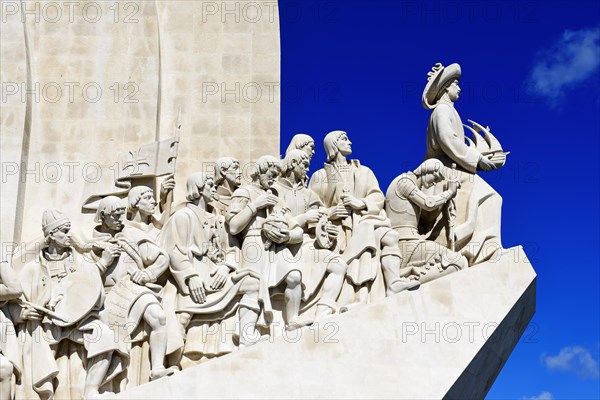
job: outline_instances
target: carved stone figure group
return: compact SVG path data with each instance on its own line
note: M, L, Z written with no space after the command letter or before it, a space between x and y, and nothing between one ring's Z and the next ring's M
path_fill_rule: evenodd
M328 133L323 141L327 162L309 178L308 171L316 146L312 136L296 134L282 158L265 155L254 162L249 182L243 184L240 162L231 156L217 159L213 172L195 172L187 178L185 202L174 204L172 193L175 183L171 175L162 183L158 202L152 188L133 182L126 197L106 196L97 204L96 225L86 241L71 235L71 220L58 209L48 209L41 218L45 243L35 260L15 271L6 263L0 264L0 398L94 398L172 374L183 368L256 344L266 337L283 333L275 328L295 330L384 297L419 288L421 284L492 258L501 248L499 231L501 197L475 173L502 167L507 157L487 128L473 122L474 142L464 136L463 124L453 105L459 95L460 67L456 63L445 68L438 64L430 71L422 105L433 110L427 130L427 153L424 162L414 170L400 174L383 193L372 170L351 158L352 146L348 133L338 130Z

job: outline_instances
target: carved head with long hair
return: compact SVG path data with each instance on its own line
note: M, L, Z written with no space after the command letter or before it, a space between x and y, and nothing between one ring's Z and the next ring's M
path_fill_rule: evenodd
M325 136L324 141L324 146L326 153L328 162L332 161L336 158L337 154L341 152L345 156L352 154L351 145L353 144L349 141L346 131L337 130L329 133Z
M306 134L301 133L294 135L286 151L286 156L291 151L295 149L304 151L308 156L310 160L314 154L314 139L310 136Z
M205 201L210 201L214 196L215 191L214 184L214 179L213 175L205 172L198 172L190 175L187 180L186 185L186 198L190 203L204 196Z

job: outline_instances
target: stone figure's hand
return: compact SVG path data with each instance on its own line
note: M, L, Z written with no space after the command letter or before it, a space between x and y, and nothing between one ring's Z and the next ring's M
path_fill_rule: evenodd
M338 227L330 222L325 225L325 230L329 236L329 237L334 238L338 236L339 232Z
M333 220L337 220L345 218L349 216L349 214L348 210L344 205L340 204L339 204L331 210L329 217L329 219Z
M254 202L254 204L257 209L262 209L268 207L272 207L276 205L277 203L277 199L278 199L276 195L265 193L257 198Z
M290 238L290 233L288 229L277 229L279 230L272 229L274 230L269 230L264 232L266 237L272 242L280 244L288 242Z
M114 259L119 257L121 253L120 247L115 245L109 245L109 246L105 248L102 252L101 261L103 265L107 267L109 266L113 263Z
M170 174L161 184L160 192L161 196L166 196L170 191L174 190L175 186L175 179L173 174Z
M325 211L321 209L312 209L310 210L304 214L306 222L309 223L317 223L321 217L325 214Z
M460 187L460 183L458 180L454 179L450 179L447 183L447 190L451 191L453 194L454 195L456 194L459 187Z
M25 321L29 320L34 321L39 321L42 319L43 315L42 313L31 307L28 307L22 310L21 319Z
M478 163L478 168L481 170L485 171L489 171L493 170L497 168L495 164L486 156L481 156L481 157Z
M204 286L204 282L202 280L199 276L193 276L188 279L187 283L190 294L193 301L197 303L202 304L206 301L206 295Z
M151 281L151 279L149 275L146 271L136 270L131 277L131 280L135 283L140 285L144 285L149 282Z
M220 265L217 270L214 274L213 276L213 280L210 287L213 290L220 290L225 284L229 276L229 268L225 265Z
M51 299L46 306L49 310L55 310L57 304L63 300L64 296L65 295L61 293L52 298Z
M349 207L355 210L362 210L366 208L365 203L351 195L347 194L342 194L340 197L342 201L344 206Z

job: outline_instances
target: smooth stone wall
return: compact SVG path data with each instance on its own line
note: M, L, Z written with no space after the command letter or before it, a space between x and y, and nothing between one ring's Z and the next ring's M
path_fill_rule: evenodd
M41 214L48 207L59 208L73 219L74 230L89 235L93 223L91 215L80 215L83 195L95 181L97 172L110 173L119 153L137 149L141 145L172 136L179 111L182 117L181 140L177 165L175 200L184 200L186 178L191 173L208 168L206 164L221 156L235 156L245 164L264 154L279 155L280 49L277 1L251 1L221 2L207 1L141 0L101 1L55 2L2 0L1 69L4 96L0 118L2 177L2 220L1 229L2 257L6 259L10 243L28 243L41 235Z

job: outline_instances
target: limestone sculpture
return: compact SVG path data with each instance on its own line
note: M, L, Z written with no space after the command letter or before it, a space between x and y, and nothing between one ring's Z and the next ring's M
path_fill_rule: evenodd
M222 157L217 160L215 166L215 182L216 192L213 207L223 215L225 215L230 204L233 192L242 184L242 177L240 165L240 161L232 157Z
M134 322L140 323L142 318L145 324L135 326L128 324L128 333L134 343L148 338L151 366L150 379L156 379L173 373L173 369L165 368L165 356L180 350L175 346L168 347L168 336L177 336L177 333L170 333L168 329L175 331L176 327L167 325L167 321L174 320L172 309L167 309L160 301L163 290L165 286L166 274L169 268L169 255L159 247L159 237L161 232L154 217L156 210L157 203L154 197L153 190L146 186L136 186L129 191L127 202L127 211L128 219L125 220L122 235L132 251L122 253L125 257L124 263L129 265L126 279L121 281L124 291L143 292L145 296L140 315L136 315ZM119 292L115 292L115 296L119 296Z
M310 136L306 134L301 133L293 136L291 141L286 150L286 155L291 151L295 149L304 151L307 155L310 162L315 152L315 144L314 139Z
M272 312L269 289L284 285L286 327L292 330L303 325L299 318L300 301L302 296L301 275L300 265L287 263L283 256L288 246L301 243L303 236L302 228L293 220L288 206L273 193L273 186L281 172L279 160L271 156L264 156L257 160L251 184L241 187L234 192L227 219L232 234L243 234L242 255L252 251L255 257L241 257L242 268L249 268L261 274L260 287L261 293L259 298L262 302L265 321L267 325L272 321Z
M19 325L19 338L23 343L23 380L16 398L91 398L97 396L101 386L119 374L127 366L128 352L114 338L114 334L108 326L100 320L99 313L103 305L104 295L100 275L95 264L71 247L70 235L71 223L63 213L55 209L44 211L42 226L47 246L41 250L36 260L23 267L19 274L19 279L23 288L22 308L17 321ZM82 349L87 366L83 375L81 359ZM39 340L42 333L47 340ZM78 385L84 381L84 388Z
M402 174L391 183L386 194L386 212L391 221L392 227L398 233L400 249L402 256L402 265L400 269L399 276L417 277L421 284L455 271L467 268L468 264L465 257L435 242L422 239L419 230L419 221L422 210L429 211L439 210L443 207L450 208L458 189L458 180L447 182L448 187L441 193L437 195L428 194L424 192L445 179L442 173L443 164L438 159L428 159L419 166L415 171ZM453 218L451 210L447 210L446 214L449 218Z
M462 271L490 259L500 251L500 196L475 173L502 167L507 154L489 129L471 121L472 127L464 125L453 105L459 95L460 66L454 63L445 68L438 63L431 72L422 98L424 107L432 110L427 131L427 153L424 162L412 171L401 173L383 194L373 171L350 158L353 146L346 132L337 130L326 134L323 143L328 162L308 179L310 162L315 150L315 140L307 134L295 134L282 160L266 154L251 165L250 183L242 185L242 165L234 156L217 158L213 172L194 172L187 178L185 202L177 203L174 198L175 170L180 122L175 137L139 147L148 153L142 174L128 164L127 176L121 174L108 188L104 183L84 203L84 210L95 209L95 225L89 241L75 240L69 218L54 208L43 212L44 245L35 259L14 272L8 264L0 263L0 398L93 398L126 390L289 332L276 330L274 321L281 316L287 331L294 331L344 312L352 313L365 304ZM165 176L155 199L156 177ZM464 126L474 135L472 140L464 135ZM128 152L134 162L138 153ZM42 333L48 340L36 340Z
M345 275L348 267L340 255L331 250L338 233L337 227L327 220L327 212L318 196L305 186L309 164L309 156L303 150L290 150L283 161L282 175L273 186L278 195L288 206L296 222L304 231L302 242L290 246L284 251L289 252L288 262L300 265L302 276L303 289L302 299L305 304L317 301L314 319L318 321L336 311L337 307L336 301L341 291ZM319 241L316 236L320 233L326 235L326 241ZM322 286L321 294L316 292Z
M361 165L358 160L346 160L352 152L352 144L344 131L332 131L324 138L324 145L327 156L327 162L321 170L316 171L309 181L309 188L317 194L330 213L330 218L339 229L336 248L349 266L346 279L347 296L351 304L362 304L385 296L383 276L387 271L399 268L401 256L398 246L398 234L390 228L390 222L384 211L384 196L380 189L376 177L369 168ZM388 280L388 292L398 293L403 290L418 287L418 281L405 279Z
M239 343L242 347L251 344L260 311L260 306L258 301L260 276L252 269L240 269L225 257L228 241L223 215L210 213L215 192L213 176L205 173L196 173L189 177L187 183L187 205L174 213L164 227L162 244L169 256L171 273L177 285L178 291L176 313L181 329L185 331L193 320L207 322L219 321L239 311Z
M137 238L131 241L135 231L130 231L128 236L123 231L126 208L123 200L113 196L109 196L100 201L95 219L98 224L93 231L93 249L91 256L96 260L102 274L107 298L105 302L104 318L117 333L117 339L130 347L148 337L151 355L152 353L150 379L155 379L171 373L164 368L167 339L165 313L159 299L159 293L162 287L156 283L165 270L167 264L165 256L158 251L151 241L145 238ZM137 369L140 361L134 358L129 369ZM131 194L135 195L138 190L132 190ZM140 198L142 210L145 205ZM149 260L155 261L149 265Z
M457 63L444 67L438 62L428 74L428 80L422 96L422 103L425 108L432 111L427 129L426 145L427 149L425 158L438 158L444 165L444 176L449 177L459 177L461 188L456 197L456 225L450 235L444 225L444 220L439 215L435 222L442 225L440 229L430 229L434 233L430 238L446 246L453 244L457 250L467 257L470 266L493 258L502 247L500 239L501 197L475 172L495 170L505 164L507 155L489 129L471 121L474 128L464 125L454 105L459 98L460 90L458 83L461 76L461 68ZM473 140L466 137L464 131L465 127L473 133ZM437 192L443 191L443 187L437 184ZM484 132L483 138L478 132Z

